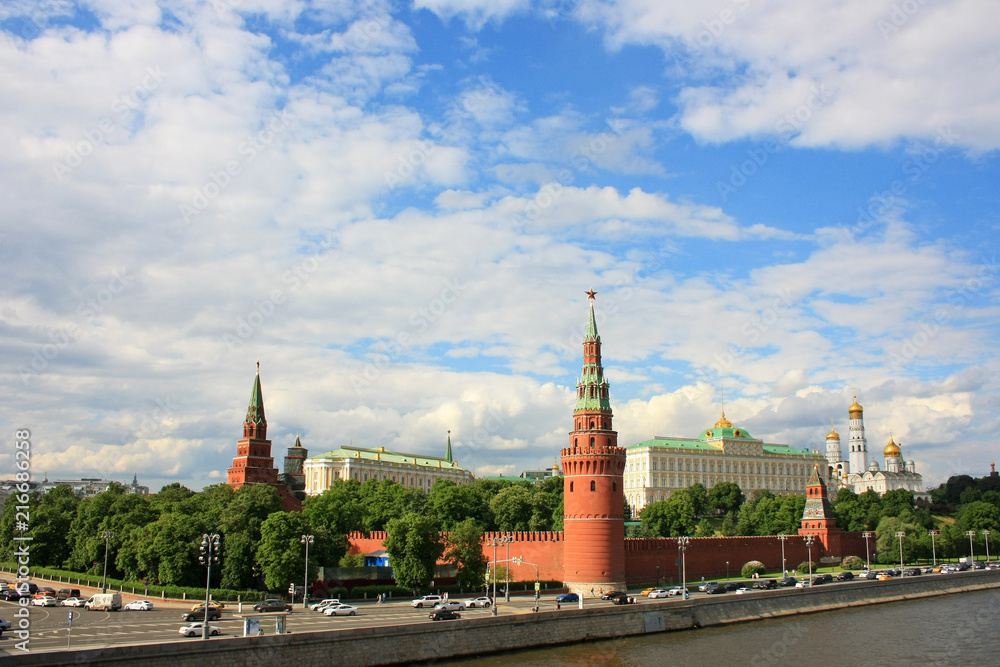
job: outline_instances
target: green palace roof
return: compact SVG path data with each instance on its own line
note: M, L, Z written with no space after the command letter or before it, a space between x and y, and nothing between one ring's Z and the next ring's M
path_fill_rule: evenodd
M670 449L694 452L704 451L709 452L720 452L722 440L731 441L740 441L759 442L765 454L794 455L810 455L814 454L808 449L799 449L785 445L767 444L753 437L749 432L742 428L733 426L726 418L724 411L720 420L712 427L702 431L699 438L688 438L656 437L630 446L625 449L653 448Z
M383 447L368 449L346 446L312 457L316 459L353 459L361 461L379 461L412 465L420 467L440 469L463 470L457 463L444 458L388 451Z

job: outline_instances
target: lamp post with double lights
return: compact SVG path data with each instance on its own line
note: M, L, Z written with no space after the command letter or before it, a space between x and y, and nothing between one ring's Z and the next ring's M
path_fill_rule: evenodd
M305 568L303 594L303 609L308 609L308 570L309 546L314 543L314 535L308 534L303 534L299 542L305 545Z
M781 543L781 553L782 551L781 562L782 560L781 567L783 575L785 577L787 573L786 569L785 548L785 541L791 536L784 534L777 536Z
M990 534L990 530L982 530L981 532L985 539L986 543L986 565L989 566L990 557L989 552L989 543L988 539Z
M690 538L683 536L678 538L678 548L681 554L682 566L682 574L681 591L685 599L689 598L686 587L686 551L690 543Z
M974 554L974 550L973 539L976 533L977 532L973 530L969 530L966 534L970 540L970 552L971 566L974 567L975 561Z
M903 545L902 541L906 534L904 531L897 531L895 535L899 540L900 562L900 576L905 577L904 563L903 556Z
M809 574L809 587L812 588L812 571L811 548L815 540L815 536L811 535L807 535L804 539L808 552Z
M866 554L867 570L870 571L871 570L870 561L869 538L874 537L874 532L870 531L865 531L861 534L864 537L866 545Z
M496 591L496 585L497 549L499 545L508 545L512 539L510 536L505 535L500 537L488 538L486 542L488 546L492 546L494 551L493 566L493 592L491 609L493 616L497 616Z
M106 530L101 533L101 537L105 540L105 548L104 565L102 581L102 593L106 593L106 581L109 544L110 540L114 537L114 531Z
M206 596L203 619L203 640L207 640L209 636L209 619L210 587L211 565L219 562L220 542L220 535L215 533L205 533L199 547L199 563L205 566L207 571L206 580Z
M933 567L936 567L936 544L935 540L936 536L940 534L940 530L933 529L928 531L929 535L931 536L932 542L932 551Z

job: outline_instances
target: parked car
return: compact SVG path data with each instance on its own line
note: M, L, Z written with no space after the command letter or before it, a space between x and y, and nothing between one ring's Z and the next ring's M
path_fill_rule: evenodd
M839 581L850 581L854 579L854 575L853 572L848 571L845 571L838 573L836 579Z
M81 593L79 589L69 588L63 588L57 592L55 597L59 600L63 600L71 597L75 597L77 598L81 597Z
M187 637L192 637L196 636L201 637L204 633L203 627L205 623L199 622L180 627L179 633ZM208 625L208 634L211 636L215 636L219 635L221 631L219 627Z
M765 580L759 580L754 583L752 588L758 590L769 590L777 588L778 584L777 579L767 579Z
M55 597L49 596L43 596L34 598L31 602L31 605L36 606L57 606L58 602Z
M813 585L819 585L832 582L834 580L832 575L828 573L822 573L814 576L812 581Z
M610 600L615 597L622 595L627 595L627 593L622 591L611 591L601 595L601 600Z
M50 596L55 598L57 594L55 589L51 587L40 587L31 595L36 598L39 597Z
M809 581L805 580L801 580L803 581L799 581L795 584L795 588L806 588L810 587Z
M467 608L473 608L477 607L484 608L488 608L492 603L491 599L486 596L479 596L481 597L471 598L464 601L463 605Z
M425 606L430 606L432 607L439 602L444 601L441 595L426 595L425 596L411 601L411 606L417 608L421 608Z
M253 610L257 612L274 612L291 611L293 607L281 600L275 599L266 599L254 605Z
M8 588L6 589L0 590L0 600L11 601L16 601L20 599L21 595L16 589L12 588Z
M324 599L320 601L309 605L309 608L314 611L322 611L328 606L340 604L340 599Z
M189 611L182 614L182 619L189 622L196 621L205 621L205 609L203 607L198 609ZM213 607L209 607L208 616L208 621L210 622L221 618L221 611Z
M86 601L82 598L78 597L70 597L60 601L58 606L75 607L83 607Z
M133 610L138 611L153 611L153 602L146 600L137 600L129 603L124 606L124 610L129 611Z
M787 587L794 586L799 582L795 577L790 576L786 576L779 581L779 585L783 587Z
M358 607L346 604L338 603L339 604L329 605L323 610L323 614L327 616L355 616L358 610Z
M892 580L892 575L886 572L882 572L877 575L877 580L880 581Z
M863 571L859 576L860 579L869 580L876 580L878 575L875 571Z
M433 609L449 609L455 611L461 610L465 608L464 603L457 601L453 601L450 600L446 601L442 601L434 604Z
M684 588L677 586L679 587L672 587L671 589L667 590L666 595L670 597L675 596L683 596L688 593L688 589Z
M605 598L602 595L602 598L616 604L625 604L618 600L627 600L629 597L627 593L623 592L615 592L615 593Z
M712 587L706 587L705 593L711 595L719 594L723 594L728 592L727 586L723 583Z
M460 619L461 617L459 613L453 610L447 609L435 609L429 613L429 619L433 621L445 620Z
M721 586L724 593L724 583L716 582L709 582L698 587L701 592L710 593Z
M579 598L578 594L574 593L564 593L566 594L561 594L556 597L556 602L561 603L574 602L578 602Z
M650 588L643 589L640 593L641 596L647 596L654 590L658 590L654 587L650 587Z
M923 574L922 570L919 568L910 568L905 571L905 576L910 577L915 576L919 576Z
M4 631L10 630L11 626L11 622L6 620L0 619L0 635L1 637Z
M667 598L670 594L668 590L660 588L661 589L654 589L648 594L648 598L652 599Z
M741 594L752 593L754 589L746 586L738 588L735 592L737 594Z

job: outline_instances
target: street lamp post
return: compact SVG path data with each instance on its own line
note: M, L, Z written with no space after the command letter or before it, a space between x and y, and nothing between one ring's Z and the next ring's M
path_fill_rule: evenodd
M114 536L113 531L107 530L102 532L101 536L105 541L105 550L104 565L102 583L102 593L106 593L106 585L107 563L108 558L109 542Z
M689 597L686 589L686 551L690 543L690 538L682 536L678 538L678 548L681 553L682 565L682 575L681 590L686 600Z
M509 574L510 562L509 545L513 540L511 536L506 535L502 538L506 547L505 586L504 590L505 594L505 602L510 602L509 589Z
M659 575L660 566L658 562L656 565L656 583L658 587L660 583L660 573Z
M862 534L865 540L866 546L866 554L867 570L871 571L870 561L869 538L874 536L874 533L871 531L864 531Z
M505 535L500 537L488 538L487 545L492 546L494 551L493 568L494 566L493 583L493 594L492 615L497 616L496 593L496 581L497 547L503 545L507 545L508 559L504 562L509 562L509 544L514 540L510 535ZM509 585L507 585L505 592L505 601L509 601ZM505 583L509 578L509 566L505 571Z
M966 534L970 540L970 556L972 563L973 568L975 563L974 552L973 539L976 533L977 532L973 530L969 530Z
M933 567L936 567L936 546L935 537L940 534L939 530L934 529L927 532L930 534L932 541L932 551Z
M985 538L986 543L986 547L987 565L989 565L990 558L989 553L989 543L988 539L990 534L990 530L982 530L981 532Z
M209 636L209 624L210 582L211 564L219 562L220 540L220 535L213 533L209 534L205 533L199 547L199 563L205 566L207 571L206 580L206 597L203 618L203 640L207 640Z
M904 565L903 556L903 547L902 540L907 534L903 531L896 531L895 536L899 539L900 561L900 576L905 577Z
M781 562L782 560L781 567L783 576L785 575L786 571L785 546L785 541L791 536L784 534L777 536L781 543L781 553L782 551Z
M811 551L811 547L813 544L816 537L812 535L809 535L804 538L808 550L809 572L809 587L812 588L812 570Z
M727 559L726 564L726 579L728 582L729 578L729 562Z
M308 534L303 534L299 542L305 545L305 570L304 579L303 602L303 609L308 609L308 559L309 545L314 543L314 535Z

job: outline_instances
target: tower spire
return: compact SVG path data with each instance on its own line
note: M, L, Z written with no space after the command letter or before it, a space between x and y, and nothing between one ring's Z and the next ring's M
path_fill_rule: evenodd
M450 463L453 462L452 445L450 435L450 428L448 431L446 451L445 457L446 461Z
M257 373L255 377L247 413L244 424L244 436L265 439L267 426L264 409L259 371L259 359L257 365Z

